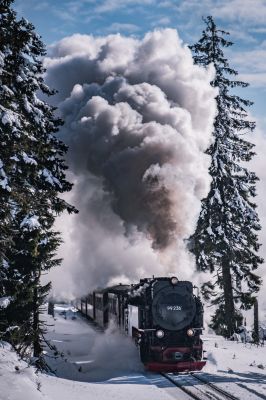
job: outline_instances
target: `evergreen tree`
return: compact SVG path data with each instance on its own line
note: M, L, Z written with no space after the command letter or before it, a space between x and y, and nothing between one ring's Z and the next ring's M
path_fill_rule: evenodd
M41 59L45 54L44 45L34 31L34 26L24 19L17 20L16 13L10 8L11 0L1 1L0 48L2 59L0 103L1 169L0 186L1 204L6 206L4 222L7 234L1 240L6 241L10 236L11 240L0 258L1 296L9 299L10 304L2 310L3 323L2 330L3 336L9 339L22 354L33 348L35 357L40 357L42 350L42 337L44 330L39 314L50 285L41 285L41 274L53 267L60 264L61 260L55 258L56 250L60 243L60 235L52 229L56 216L65 210L69 212L76 212L75 208L60 198L59 194L71 190L72 185L66 180L64 156L67 148L55 135L62 123L55 115L55 109L37 97L37 91L49 96L54 93L45 84L43 78L44 70Z
M190 247L196 258L197 268L202 271L210 271L213 275L213 281L203 284L203 292L206 298L210 299L212 304L217 306L216 313L213 318L212 327L218 330L218 326L228 337L232 334L237 324L241 322L241 314L239 309L249 309L255 301L254 295L259 289L261 280L254 272L263 260L257 254L259 248L257 232L261 229L256 209L256 205L251 199L256 195L255 186L257 179L255 173L248 170L245 165L255 154L253 150L254 145L244 139L242 135L254 131L255 123L248 120L245 108L253 104L249 101L231 93L231 89L239 87L244 88L249 84L229 78L238 74L229 64L222 50L234 44L225 38L230 33L217 29L213 17L209 16L204 20L206 27L201 38L196 44L190 47L194 54L194 60L196 64L206 67L212 63L215 69L216 75L211 84L219 90L216 98L217 110L214 126L214 140L207 152L211 157L211 165L209 170L212 180L210 191L207 197L202 202L202 207L195 233L190 239Z
M10 51L8 26L12 18L10 8L11 0L0 1L0 33L0 77L1 81L0 88L0 109L1 115L0 122L0 333L5 329L7 322L4 313L1 311L8 305L9 301L3 282L7 279L7 272L8 264L6 256L6 252L12 241L11 223L12 215L12 208L10 200L10 191L11 193L10 181L8 175L11 171L13 162L11 159L13 155L11 139L13 130L6 126L6 120L4 112L7 110L10 102L11 92L5 82L7 82L9 78L9 74L6 68L6 58Z

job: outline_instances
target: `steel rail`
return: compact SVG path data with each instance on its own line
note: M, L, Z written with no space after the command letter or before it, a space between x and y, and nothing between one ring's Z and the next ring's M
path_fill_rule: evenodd
M231 400L241 400L230 393L224 390L212 383L208 381L200 376L199 376L192 372L192 373L189 374L199 381L210 387L217 392L221 394L225 397Z
M174 385L177 387L189 396L195 400L202 400L202 397L200 397L191 392L191 391L182 385L180 384L175 380L165 373L162 373L160 374Z

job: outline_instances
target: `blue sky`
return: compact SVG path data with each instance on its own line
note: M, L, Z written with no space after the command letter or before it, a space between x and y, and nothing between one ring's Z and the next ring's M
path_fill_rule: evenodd
M28 18L35 26L37 31L42 37L47 46L52 43L66 36L76 33L103 35L119 32L126 35L143 36L147 31L162 27L169 27L176 28L184 42L192 44L199 38L204 27L202 16L213 15L219 27L229 31L231 35L231 39L235 44L227 53L231 65L238 70L241 79L250 83L250 88L239 91L240 95L256 102L250 111L260 121L261 127L266 128L265 106L266 82L266 0L260 0L126 0L16 0L14 5L19 15Z

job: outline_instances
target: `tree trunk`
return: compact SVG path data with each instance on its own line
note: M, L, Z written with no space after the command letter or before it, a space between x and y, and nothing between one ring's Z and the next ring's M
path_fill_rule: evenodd
M259 324L258 307L258 302L256 298L254 305L254 330L253 334L254 342L257 343L259 342Z
M54 318L54 304L53 300L50 299L48 303L48 314L53 316Z
M233 296L232 280L231 277L230 266L229 262L225 259L222 266L223 282L224 300L225 304L224 305L225 313L226 335L228 337L229 337L234 333L235 329L235 312Z
M40 322L39 320L39 316L38 297L38 289L37 285L34 289L34 302L33 321L33 332L34 336L33 347L33 353L34 357L38 357L41 355L42 351L41 344L40 346L39 329Z

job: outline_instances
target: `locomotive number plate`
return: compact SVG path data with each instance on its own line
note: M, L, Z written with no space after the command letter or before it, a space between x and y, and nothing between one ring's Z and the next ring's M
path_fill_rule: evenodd
M172 311L180 311L182 310L182 306L178 305L169 305L168 307L167 305L167 310Z

